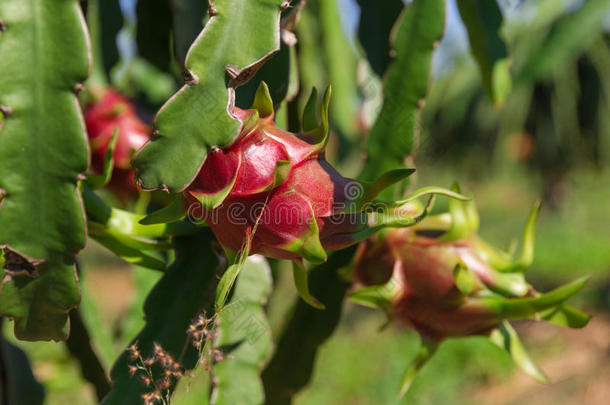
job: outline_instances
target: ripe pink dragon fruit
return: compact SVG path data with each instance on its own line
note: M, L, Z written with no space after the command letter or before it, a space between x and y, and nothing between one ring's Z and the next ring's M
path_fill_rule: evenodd
M115 130L117 130L117 138L113 153L114 166L112 176L108 187L120 197L126 197L137 191L137 187L134 181L134 173L130 163L133 153L151 138L151 129L136 114L135 108L131 102L113 89L107 88L99 91L92 91L97 101L86 109L85 121L90 142L92 157L92 167L94 172L101 173L104 167L104 159Z
M370 229L368 216L358 208L363 202L372 200L383 188L406 177L412 170L398 170L388 174L375 183L365 183L343 177L323 158L328 132L327 114L330 91L326 92L321 113L321 123L307 117L315 117L316 94L314 90L305 114L305 132L296 134L280 129L274 123L273 106L266 87L263 83L257 93L253 108L246 110L235 108L232 114L243 123L243 129L231 145L223 149L217 148L210 151L199 173L185 193L191 215L198 213L209 225L224 248L233 252L241 251L249 237L249 254L258 253L270 257L284 259L306 259L312 262L320 262L326 259L326 250L342 248L358 241L357 235L367 235Z

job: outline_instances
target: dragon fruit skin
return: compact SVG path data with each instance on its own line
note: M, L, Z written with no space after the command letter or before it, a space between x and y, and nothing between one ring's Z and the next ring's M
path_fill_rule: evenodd
M134 173L131 167L131 158L134 152L146 143L151 138L151 129L137 116L134 105L126 98L111 88L106 88L93 93L98 100L88 107L85 113L85 121L90 143L93 171L100 174L103 170L104 159L115 129L117 129L117 139L113 153L114 165L112 177L108 186L116 194L120 196L127 196L135 193L138 189L134 181Z
M561 307L566 299L581 289L587 279L578 279L547 294L539 294L524 280L523 271L533 260L533 235L538 205L530 215L524 236L523 251L521 258L514 260L504 252L494 249L481 240L476 233L478 218L460 225L463 229L456 231L451 224L471 215L467 210L455 209L448 217L452 218L443 230L438 229L440 214L435 220L431 217L412 228L389 229L362 242L357 252L352 276L357 285L377 291L391 291L384 306L392 318L415 330L428 342L439 342L447 338L488 334L505 320L538 316L548 309ZM588 319L583 313L579 322L584 325ZM458 206L466 204L452 200L450 206Z
M257 121L254 126L247 127L230 146L224 149L215 149L209 153L199 173L185 194L192 211L199 211L224 247L237 252L244 246L244 236L253 233L250 252L281 259L299 259L303 257L313 262L324 261L326 249L337 249L356 243L350 234L366 226L366 217L360 214L340 213L347 202L345 190L353 181L342 176L323 158L323 144L310 142L306 134L294 134L276 127L272 115L259 119L257 110L242 110L235 107L234 114L243 122ZM205 207L200 198L225 191L226 195L221 204L214 207Z
M438 341L448 337L463 336L485 333L497 325L500 320L495 314L486 312L484 307L477 305L476 300L472 301L458 289L455 281L454 270L458 264L463 262L462 257L468 256L470 261L475 257L478 265L473 273L480 279L493 280L493 270L479 258L467 241L446 242L418 235L410 228L388 230L383 236L371 238L359 246L353 275L357 282L364 285L379 285L388 282L396 270L397 276L396 282L401 286L399 294L393 299L391 315L429 340ZM479 290L483 288L483 283L479 281L474 289Z

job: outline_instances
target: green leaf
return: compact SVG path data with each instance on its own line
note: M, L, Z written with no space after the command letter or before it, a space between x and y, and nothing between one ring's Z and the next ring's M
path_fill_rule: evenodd
M519 270L523 271L533 263L534 256L535 234L535 227L541 204L539 200L535 204L530 213L524 230L522 244L522 249L520 257L515 264Z
M333 125L346 139L356 140L358 134L356 125L357 121L359 92L357 84L357 58L352 46L349 41L343 28L341 17L341 10L337 0L316 0L318 11L317 18L322 39L316 46L321 47L324 53L328 75L328 82L332 84L334 91L333 107L331 114ZM321 63L318 59L316 63Z
M535 297L521 298L504 298L488 297L476 299L477 305L482 307L503 318L513 318L515 319L533 316L537 313L559 305L582 289L590 277L583 277L548 292Z
M456 266L454 270L454 274L455 284L459 291L465 296L467 296L471 294L477 286L478 280L474 274L467 267L460 263Z
M484 87L494 104L498 106L502 106L511 86L511 80L506 46L500 36L500 31L503 22L501 10L495 0L458 0L457 3L460 14L468 33L471 52L479 67Z
M313 97L317 95L313 90L307 105L305 113L307 114L307 123L303 122L303 128L306 132L301 135L307 138L309 142L317 146L318 151L322 151L325 147L329 138L329 108L332 92L332 88L329 84L326 89L320 107L320 118L318 124L317 113L310 111L316 108L310 105ZM305 130L305 124L312 129ZM313 123L315 119L316 124Z
M203 27L204 19L207 15L208 7L208 2L203 0L172 0L173 12L173 29L172 33L174 54L179 65L183 67L185 62L188 50L197 37Z
M439 195L448 197L453 199L449 201L455 200L464 202L465 201L469 201L472 199L470 197L463 195L456 191L446 189L441 187L431 186L427 186L418 189L405 197L405 198L401 200L396 202L395 205L401 205L427 195Z
M187 330L196 314L202 309L206 310L208 318L214 313L213 305L218 263L218 259L212 245L215 239L211 231L204 228L199 235L180 237L175 238L176 259L150 293L144 305L146 324L135 339L144 359L152 354L154 341L158 344L186 369L191 369L197 364L198 352L190 343L187 334ZM148 390L139 377L131 377L127 367L130 362L127 352L123 352L115 364L111 373L113 384L112 390L102 403L106 405L130 405L140 403L142 394Z
M323 41L318 15L317 6L318 0L308 0L304 9L303 9L296 27L296 35L298 39L298 46L296 50L296 61L298 64L298 82L302 95L301 100L294 100L292 107L290 126L285 127L294 132L298 132L301 128L298 118L305 103L305 98L310 89L314 87L321 89L329 83L336 84L328 78L328 70L325 63L320 63L325 60L324 49L320 45ZM331 120L334 122L334 115Z
M541 205L538 200L534 205L528 217L524 230L520 255L516 260L512 257L513 255L499 250L491 246L475 235L471 236L477 251L488 264L493 268L503 273L514 273L518 272L523 273L531 264L534 258L535 230L535 226ZM510 277L505 277L500 275L498 281L502 279L510 283ZM514 251L514 246L509 249Z
M68 312L79 304L79 292L73 257L85 244L85 218L77 184L87 167L87 145L82 116L75 94L75 87L87 77L89 67L87 38L79 1L53 0L41 1L3 0L0 4L0 17L6 29L0 35L0 59L3 63L0 78L0 105L5 114L0 130L0 195L5 196L0 202L0 248L11 253L4 266L6 273L0 293L0 315L14 319L16 337L26 340L64 340L68 331Z
M259 85L255 94L253 103L250 108L255 109L258 111L260 117L264 118L265 117L272 116L274 113L274 107L269 90L269 88L263 80Z
M311 294L309 290L308 272L306 268L302 262L293 261L293 273L294 283L298 292L300 297L306 302L315 308L323 310L326 307L322 303Z
M358 241L366 239L378 231L384 228L397 228L413 226L425 219L430 213L433 207L436 195L442 195L461 200L468 200L468 198L458 193L439 187L424 187L415 191L402 200L394 202L387 202L375 200L371 204L367 206L365 212L368 217L368 226L361 230L351 235L354 241ZM425 195L429 195L428 200L422 210L421 203L413 201Z
M318 101L318 97L317 88L313 87L310 95L304 108L302 120L302 128L305 132L314 130L319 124L317 107Z
M493 291L503 295L515 296L520 297L525 295L530 291L530 287L522 273L510 273L497 271L490 267L491 280L484 280L488 288Z
M356 0L361 7L360 19L358 29L358 38L365 52L367 58L373 70L379 77L383 76L391 60L390 51L390 38L392 30L404 8L404 3L400 0Z
M265 305L272 288L272 281L270 267L262 256L251 256L246 262L236 285L231 301L219 314L218 338L216 343L222 348L236 346L232 351L225 353L225 360L215 364L213 371L215 383L212 395L214 405L256 405L264 403L264 392L260 374L272 351L272 340L270 328L265 311Z
M544 383L549 383L548 379L540 369L538 368L530 357L519 338L517 333L507 321L501 323L498 329L494 329L490 335L490 340L495 344L509 353L515 364L521 368L526 373L538 381Z
M309 227L303 234L286 246L282 248L299 255L309 262L317 264L326 261L327 255L320 241L319 229L313 208L308 201L311 216L307 220Z
M129 245L124 240L109 232L104 233L98 232L90 235L99 243L121 258L130 263L143 267L155 270L164 271L167 265L162 261L142 251L141 248L137 248Z
M443 34L445 21L445 0L414 0L404 14L398 28L393 46L396 56L387 71L383 87L384 103L376 121L371 129L367 142L367 162L361 177L370 180L390 170L403 168L405 157L412 154L419 113L428 89L432 53ZM385 199L393 199L393 191L389 189L382 194Z
M157 135L135 158L134 164L144 190L161 188L180 192L189 184L197 173L211 146L227 146L239 133L240 123L229 115L227 108L231 106L230 97L234 88L247 81L261 64L279 49L279 17L281 0L217 0L213 2L216 13L209 20L204 29L189 51L186 66L188 79L186 84L159 112L155 122ZM228 88L226 84L227 74L229 79Z
M150 225L168 223L180 220L185 217L185 213L187 209L185 206L185 202L181 194L177 194L167 206L160 209L149 214L140 220L139 223L143 225Z
M408 391L414 379L419 371L430 359L434 354L438 346L437 344L430 342L422 341L421 346L402 376L398 398L402 398Z
M119 60L119 56L116 38L123 25L123 18L118 0L91 0L87 2L86 12L87 24L89 29L92 52L92 71L87 83L88 87L93 84L105 87L110 79L110 70Z
M572 328L582 328L586 326L590 320L591 316L581 311L566 305L563 305L543 311L539 314L540 318L554 324L561 326Z
M320 347L334 331L339 321L344 297L350 284L338 274L337 269L347 265L351 260L355 251L355 246L331 254L327 262L315 267L309 271L309 286L313 295L325 304L326 309L322 312L301 300L297 301L291 318L287 322L278 342L274 356L263 373L263 379L265 390L265 405L272 405L286 404L309 382L317 353Z
M379 231L385 228L400 228L413 226L420 222L429 215L434 203L435 196L431 195L422 210L418 213L421 205L407 203L396 206L382 204L377 207L372 207L373 210L361 215L368 215L367 226L360 230L350 235L354 242L367 239Z
M202 228L185 219L181 221L143 225L142 221L148 217L119 209L110 207L96 194L85 185L82 190L82 194L90 224L96 222L98 225L93 225L97 230L101 224L104 229L122 234L127 236L155 238L167 236L180 235L186 235L196 233Z
M391 304L400 292L402 287L397 275L395 272L389 281L382 285L376 285L365 287L349 294L349 299L361 305L362 305L374 308L380 308L385 309L389 308Z
M236 262L230 265L223 274L217 285L215 297L215 307L217 312L220 312L224 307L230 292L241 270L244 265L249 254L251 241L251 235L246 235L246 240L244 245L239 253L239 256L235 255L227 255L230 261L232 256L236 257Z
M104 157L103 171L101 175L93 175L88 177L86 181L88 186L94 189L105 187L110 181L112 176L114 165L114 160L113 155L116 144L118 132L118 125L114 130L110 141L108 145L108 148Z
M171 40L170 42L173 19L173 12L171 0L138 0L136 8L137 19L136 32L136 38L139 55L163 71L170 71L173 59L170 52Z
M449 230L440 238L443 240L452 241L465 238L477 230L479 220L473 200L465 201L462 199L454 199L449 199L449 213L451 217L451 224ZM452 191L456 193L461 193L460 186L456 183L452 188Z

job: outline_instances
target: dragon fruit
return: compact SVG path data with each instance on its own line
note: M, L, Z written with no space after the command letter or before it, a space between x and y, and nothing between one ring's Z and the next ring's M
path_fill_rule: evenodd
M85 114L85 121L89 138L92 158L92 168L95 173L99 174L103 172L106 153L110 144L115 130L117 130L117 137L113 152L114 165L111 179L107 187L122 198L132 195L138 190L134 180L134 174L131 164L131 158L134 152L151 138L151 129L137 116L135 108L131 102L113 89L106 88L99 90L94 88L91 92L97 101L88 107Z
M232 252L242 251L247 240L249 254L257 253L274 258L299 260L303 258L315 263L326 260L326 250L340 249L361 240L387 224L371 223L371 217L361 209L365 203L371 202L381 190L411 174L411 169L398 170L388 173L372 184L343 177L325 160L324 151L328 134L328 105L330 98L330 87L326 92L321 108L320 123L316 116L316 95L315 88L305 110L303 133L294 134L279 128L274 124L274 111L267 87L263 82L257 92L253 107L247 110L235 108L232 114L243 123L243 129L232 144L225 148L215 148L209 152L199 173L184 194L189 205L189 214L205 219L225 249ZM409 216L407 223L412 224L413 218Z
M565 305L564 301L585 286L586 278L579 279L544 294L539 293L524 279L523 272L531 263L533 258L534 226L539 207L535 207L530 216L524 234L522 255L515 260L508 252L495 249L486 243L477 235L478 217L472 203L450 200L450 213L427 217L412 228L388 229L361 243L358 249L352 274L356 285L362 287L350 295L352 299L361 304L383 308L391 318L418 332L425 343L422 356L430 356L433 348L446 338L488 334L496 344L512 351L513 358L529 373L540 380L545 378L527 357L514 331L505 320L510 319L530 318L543 319L570 327L584 327L589 319L588 315ZM407 388L414 372L411 367L404 376ZM419 366L423 363L420 357L415 363ZM512 339L512 346L506 339Z

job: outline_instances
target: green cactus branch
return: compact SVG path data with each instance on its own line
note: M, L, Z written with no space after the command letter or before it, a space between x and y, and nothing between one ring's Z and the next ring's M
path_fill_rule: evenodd
M398 27L393 45L396 56L388 68L383 87L384 103L375 123L371 129L367 142L368 159L362 175L364 179L371 180L390 170L404 167L405 158L414 152L414 147L418 130L418 117L428 90L432 53L444 33L445 9L445 0L414 0L404 13ZM381 194L385 198L392 199L392 189Z
M85 244L85 217L77 184L87 167L87 146L81 112L75 94L89 73L90 59L88 39L79 1L73 0L3 0L0 4L0 18L4 29L0 36L0 59L3 65L0 80L0 105L4 106L0 137L0 188L4 197L0 204L0 248L5 252L4 275L0 292L0 315L14 319L16 337L27 340L64 340L69 332L68 312L79 304L79 290L73 257Z
M301 299L296 305L292 316L282 333L274 355L263 373L263 381L265 389L265 405L279 405L290 404L293 396L310 382L316 355L320 347L332 334L340 319L342 304L349 285L339 274L338 269L348 265L355 252L355 246L330 254L327 262L313 268L309 273L309 286L313 294L325 305L326 309L322 311L313 307Z
M257 405L265 403L263 386L260 377L261 370L266 363L272 351L272 341L270 328L265 311L265 305L272 288L272 282L270 269L265 259L259 256L253 256L246 261L244 268L235 286L231 301L219 314L217 345L222 349L234 347L225 353L225 359L214 366L214 389L212 393L212 402L216 405Z
M209 149L213 146L227 146L239 132L240 123L229 114L234 102L234 89L249 80L259 67L280 48L280 13L283 2L279 0L217 0L209 10L211 17L188 52L185 69L186 83L160 110L155 120L156 136L136 157L134 163L141 184L144 189L164 189L172 191L181 191L190 183L202 164Z

